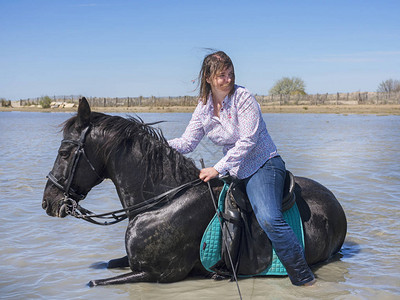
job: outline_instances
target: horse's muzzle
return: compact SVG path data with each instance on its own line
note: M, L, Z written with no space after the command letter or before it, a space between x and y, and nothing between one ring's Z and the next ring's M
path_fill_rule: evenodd
M67 204L62 204L59 210L58 209L58 213L57 217L63 218L67 216L68 214L69 216L69 209Z
M58 201L56 202L61 204L57 205L54 205L54 203L52 204L50 200L45 198L42 201L42 208L46 211L47 215L54 217L58 217L62 218L66 217L69 213L69 209L66 204L62 201Z

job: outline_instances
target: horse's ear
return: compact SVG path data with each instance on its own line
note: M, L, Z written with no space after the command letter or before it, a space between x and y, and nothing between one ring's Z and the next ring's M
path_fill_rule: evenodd
M90 123L90 118L91 110L88 102L85 97L83 97L79 99L78 113L77 116L77 125L79 128L83 128L89 125Z

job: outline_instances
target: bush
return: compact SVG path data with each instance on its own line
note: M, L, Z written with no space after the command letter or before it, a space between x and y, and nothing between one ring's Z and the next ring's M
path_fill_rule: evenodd
M45 96L41 98L40 102L39 102L43 109L44 108L50 108L52 100L51 99L49 96Z

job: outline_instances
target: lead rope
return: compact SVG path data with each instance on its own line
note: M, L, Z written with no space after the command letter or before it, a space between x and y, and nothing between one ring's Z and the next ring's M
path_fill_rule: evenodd
M238 282L238 278L237 277L235 268L233 264L233 263L226 240L224 236L222 236L222 239L227 251L229 260L233 273L234 278L236 283L237 288L240 299L242 300L242 297ZM216 201L209 181L207 183L210 193L213 204L219 221L220 227L222 233L223 235L223 226L220 218L219 215L218 209L216 205ZM202 159L200 159L200 161L202 168L205 168L204 160Z

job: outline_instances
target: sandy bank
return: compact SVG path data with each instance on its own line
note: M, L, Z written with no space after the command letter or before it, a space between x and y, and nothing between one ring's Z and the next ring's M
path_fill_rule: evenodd
M262 106L262 113L322 113L345 114L365 114L388 115L400 115L400 105L391 105L323 105L311 106L293 105L271 106ZM163 113L192 113L194 110L194 106L180 106L158 107L150 107L142 106L140 107L92 107L93 111L108 113L118 112L119 113L140 113L144 112ZM15 111L38 112L75 112L77 108L62 108L44 109L36 107L17 107L13 108L5 107L0 107L0 111Z

